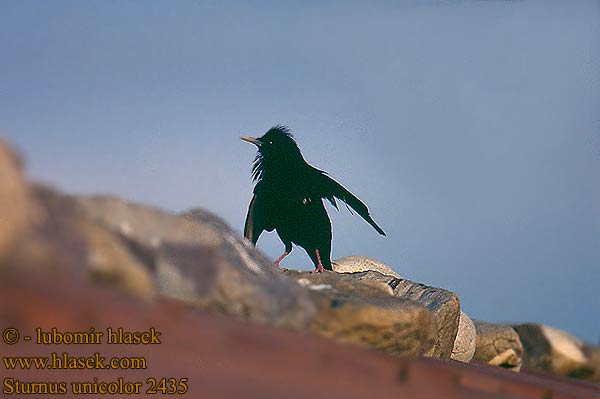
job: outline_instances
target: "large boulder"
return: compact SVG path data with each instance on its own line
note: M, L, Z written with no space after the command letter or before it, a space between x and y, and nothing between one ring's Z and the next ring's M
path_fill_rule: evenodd
M276 271L268 260L249 243L237 235L224 223L207 211L195 210L182 215L175 215L147 206L132 204L114 197L76 197L76 209L79 215L121 237L138 259L142 259L153 275L159 293L194 305L247 319L274 325L300 329L305 327L313 315L314 309L305 290Z
M8 146L4 141L0 140L0 267L14 251L16 246L23 237L29 227L34 209L30 196L29 189L23 178L21 163L18 157Z
M477 336L475 325L469 316L461 310L458 330L450 359L465 363L469 363L475 355Z
M521 369L523 354L523 348L519 336L516 332L510 325L490 323L478 320L474 320L475 327L477 332L476 351L473 359L479 362L501 367L517 372Z
M520 337L525 352L523 365L525 369L542 371L560 375L600 382L600 361L598 349L563 331L543 324L523 324L513 326Z
M287 270L285 274L294 278L309 291L317 309L317 313L310 326L311 331L322 336L344 342L358 344L393 354L419 356L431 353L436 337L437 330L433 314L423 306L406 299L394 297L391 287L379 279L385 276L373 271L347 274L325 273L320 274Z
M54 274L68 275L73 281L89 279L116 287L129 294L149 301L159 295L181 300L193 306L268 324L296 329L305 329L316 312L306 290L274 269L271 262L245 240L237 235L224 223L207 211L197 210L180 215L106 196L74 196L62 194L48 187L34 186L33 195L43 217L29 229L18 252L18 263L21 268L33 267Z

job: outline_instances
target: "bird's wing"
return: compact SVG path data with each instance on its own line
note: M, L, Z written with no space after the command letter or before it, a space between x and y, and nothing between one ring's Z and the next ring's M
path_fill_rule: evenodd
M264 230L262 226L259 222L260 217L257 217L256 212L256 206L257 196L253 195L252 199L249 205L248 211L245 223L244 236L254 244L257 242L259 237Z
M318 174L316 179L318 183L314 186L318 191L318 195L326 199L337 209L336 198L344 202L352 208L380 234L384 236L387 234L380 228L370 215L368 208L361 200L336 181L330 177L323 171L313 168Z

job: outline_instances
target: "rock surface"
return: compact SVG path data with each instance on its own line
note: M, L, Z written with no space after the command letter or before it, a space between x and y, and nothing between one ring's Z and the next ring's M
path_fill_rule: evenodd
M395 277L400 279L401 277L397 272L385 264L376 260L359 256L350 256L332 261L332 267L335 272L342 273L351 273L369 271L376 271L384 275Z
M412 300L424 306L433 313L438 329L436 341L434 347L429 355L446 359L450 358L454 345L458 330L460 317L460 301L457 295L450 291L425 285L402 279L397 279L391 283L395 296Z
M465 363L469 363L474 356L476 349L477 334L474 322L471 319L468 315L461 310L458 330L450 359Z
M77 208L83 216L121 236L154 273L158 293L201 307L215 310L247 319L294 328L304 328L312 317L314 310L305 291L280 275L263 255L232 231L227 225L204 210L195 210L182 215L174 215L149 207L132 204L117 199L105 197L77 198Z
M182 215L176 215L147 206L130 203L116 198L101 196L74 196L62 194L53 189L42 186L27 187L19 178L17 168L4 180L15 182L1 186L5 191L1 198L26 204L26 193L31 193L31 200L39 211L40 217L27 229L22 226L24 217L16 218L20 208L15 208L1 225L1 236L6 232L10 239L2 239L3 257L12 244L10 266L40 271L49 270L53 273L70 276L74 281L91 280L116 287L129 294L150 301L158 295L179 299L191 305L247 319L295 329L305 329L316 312L307 291L293 281L282 276L262 254L208 212L198 210ZM10 209L7 204L1 204L0 210Z
M459 329L460 313L460 300L456 294L443 289L428 286L403 279L390 267L376 260L358 256L351 256L334 261L333 270L342 273L349 273L373 270L383 275L363 275L363 278L379 281L384 283L390 287L394 296L414 301L432 312L438 329L434 346L426 355L446 359L451 357ZM462 355L456 355L462 359L466 359L474 349L474 342L469 342L468 334L469 324L465 318L463 330L457 351L466 351Z
M201 210L195 210L183 215L174 215L148 206L133 204L116 198L106 197L74 197L62 196L60 200L70 203L73 210L73 218L81 224L85 223L95 226L87 236L88 256L96 271L102 262L102 254L107 254L106 249L99 247L109 242L109 235L99 236L100 231L110 232L112 240L112 267L102 266L103 273L119 281L139 282L145 286L148 280L154 281L154 290L162 295L181 300L194 306L269 324L299 329L305 328L314 313L314 309L305 290L277 273L266 258L223 223L216 223L213 215ZM128 264L119 270L116 264ZM114 259L118 252L121 260Z
M430 326L435 326L434 343L423 355L449 359L451 354L458 327L460 311L460 306L458 298L455 294L448 291L381 274L381 273L374 271L340 274L328 273L324 274L296 273L291 274L297 278L308 280L314 286L320 286L322 281L329 281L323 287L328 285L332 287L335 285L330 280L337 280L346 284L350 281L368 283L368 288L364 293L363 297L375 296L375 292L383 293L394 297L393 301L404 306L412 302L429 311L434 319ZM358 291L353 294L359 296Z
M490 323L478 320L474 320L477 336L477 340L476 351L473 360L508 369L518 372L521 368L523 355L523 348L519 336L516 332L510 325Z
M523 365L525 369L543 371L564 376L575 377L592 381L600 382L600 359L598 355L598 349L565 332L549 326L540 324L523 324L513 326L520 337L525 352Z
M294 278L311 293L317 312L309 328L316 334L344 342L360 344L393 354L400 354L412 356L420 356L431 352L435 341L437 329L433 315L424 307L412 301L394 297L391 288L384 282L376 280L384 276L374 271L347 274L323 273L318 274L287 270L285 274Z

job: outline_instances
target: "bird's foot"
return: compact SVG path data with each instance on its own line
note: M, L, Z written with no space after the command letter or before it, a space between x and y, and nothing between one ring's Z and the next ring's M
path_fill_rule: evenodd
M326 269L320 264L319 264L312 273L319 273L326 272L330 272L330 270Z
M317 249L316 248L315 252L317 259L317 263L314 273L328 272L330 270L328 270L323 267L320 255L320 251Z

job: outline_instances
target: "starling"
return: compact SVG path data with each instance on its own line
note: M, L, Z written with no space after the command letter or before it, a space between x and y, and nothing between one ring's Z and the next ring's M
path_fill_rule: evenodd
M285 251L275 262L276 267L291 252L294 244L304 248L315 265L316 273L331 269L331 244L332 236L331 223L323 203L323 199L327 200L338 210L336 199L342 201L352 208L380 234L385 236L384 232L370 216L368 208L362 201L333 179L325 172L314 167L306 162L289 128L281 124L271 128L261 138L243 137L241 139L256 145L258 149L252 170L252 180L256 182L245 223L244 236L255 245L263 231L276 231L285 246Z

